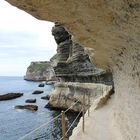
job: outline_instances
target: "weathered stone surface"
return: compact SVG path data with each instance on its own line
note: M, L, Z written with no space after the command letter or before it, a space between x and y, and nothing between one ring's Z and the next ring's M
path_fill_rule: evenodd
M0 101L7 100L9 100L17 98L23 96L23 93L9 93L1 95L0 96Z
M14 107L17 109L26 109L36 111L38 110L38 106L36 105L18 105Z
M55 88L50 94L50 98L48 104L47 103L46 107L56 109L66 109L70 107L71 107L70 111L77 111L75 112L81 111L82 108L83 98L84 93L86 98L85 103L85 109L87 109L89 105L88 104L88 97L90 94L90 99L91 103L97 98L101 96L106 91L110 92L109 91L113 88L111 86L103 85L104 84L87 83L69 82L65 82L63 83L59 83L55 84ZM70 106L77 102L77 101L79 102L72 107Z
M36 103L36 99L28 99L24 102L29 103Z
M50 80L54 80L56 79L55 76L54 70L51 64L51 62L47 61L39 61L37 62L31 62L30 66L27 68L27 70L26 74L24 78L26 80L39 81Z

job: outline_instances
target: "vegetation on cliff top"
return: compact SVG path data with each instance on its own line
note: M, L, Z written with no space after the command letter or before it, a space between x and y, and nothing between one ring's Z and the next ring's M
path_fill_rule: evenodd
M30 66L28 68L30 72L34 72L32 71L36 72L39 71L43 72L48 68L46 67L50 67L50 62L46 61L42 62L32 62Z
M58 58L58 54L57 53L52 57L51 57L50 61L56 60Z

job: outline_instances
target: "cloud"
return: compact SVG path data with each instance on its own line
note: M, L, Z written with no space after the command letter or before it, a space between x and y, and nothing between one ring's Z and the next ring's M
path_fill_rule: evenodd
M27 67L31 61L38 61L43 60L45 61L50 59L56 52L56 44L52 35L51 34L51 29L54 24L50 22L42 21L36 19L30 15L10 5L6 2L4 0L0 0L0 15L1 19L0 26L0 64L1 68L0 71L0 75L15 75L17 72L17 75L24 75ZM10 73L6 70L10 68Z

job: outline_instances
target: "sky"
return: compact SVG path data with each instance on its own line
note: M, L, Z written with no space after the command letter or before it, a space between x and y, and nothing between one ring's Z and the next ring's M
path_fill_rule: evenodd
M12 6L3 0L0 0L0 76L24 76L26 72L27 68L30 64L31 61L46 61L50 59L56 52L56 44L54 39L52 35L51 34L51 28L53 27L54 23L38 20L33 17L25 12L20 10L15 7Z

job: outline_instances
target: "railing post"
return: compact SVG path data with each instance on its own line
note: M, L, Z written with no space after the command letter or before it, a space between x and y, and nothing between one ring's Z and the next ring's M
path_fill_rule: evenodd
M61 112L62 116L62 122L61 120L62 126L62 134L63 140L66 140L66 132L65 119L65 115L64 111Z
M83 118L83 122L82 129L84 133L85 130L85 118L84 113L85 115L85 94L84 92L83 98L83 102L82 111Z
M88 94L88 116L90 116L90 94Z

